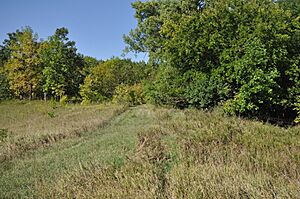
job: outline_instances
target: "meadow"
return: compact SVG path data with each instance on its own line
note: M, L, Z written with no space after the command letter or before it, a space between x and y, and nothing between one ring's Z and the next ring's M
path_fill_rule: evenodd
M0 103L0 198L173 198L300 198L300 128L296 126L284 128L261 122L226 116L217 108L212 111L204 111L193 109L180 110L171 108L148 105L142 105L134 107L111 104L89 105L68 104L64 105L54 102L32 101L5 101Z

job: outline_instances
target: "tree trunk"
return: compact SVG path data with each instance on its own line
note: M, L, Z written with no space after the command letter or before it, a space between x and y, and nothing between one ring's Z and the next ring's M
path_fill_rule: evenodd
M32 84L30 84L30 91L29 100L32 100Z

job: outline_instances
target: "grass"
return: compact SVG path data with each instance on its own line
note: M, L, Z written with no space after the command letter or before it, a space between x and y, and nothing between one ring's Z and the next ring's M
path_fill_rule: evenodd
M32 144L32 137L47 135L66 134L66 136L51 142L47 145L39 144L31 149L4 151L11 158L5 158L0 164L0 198L300 198L300 127L283 128L257 122L222 115L219 111L207 112L192 109L178 110L147 105L129 108L113 105L88 106L70 105L53 109L53 104L42 102L5 102L0 105L0 111L10 110L9 113L1 114L0 118L2 130L0 147L5 148L10 145L14 145L23 136L23 144ZM39 121L36 127L34 122L27 128L20 129L20 126L28 126L28 121ZM41 128L42 123L47 126L46 131L35 131ZM53 111L56 117L49 116L48 111ZM71 134L74 130L81 136L75 136ZM71 126L63 125L63 120ZM51 131L55 127L60 131Z
M105 105L91 106L85 106L73 105L61 106L57 103L53 102L33 101L15 101L14 103L6 102L0 103L0 138L0 162L7 160L22 154L27 151L42 147L48 146L60 140L83 136L84 133L97 129L102 126L107 124L113 117L125 111L125 107L121 106L113 106L105 107Z

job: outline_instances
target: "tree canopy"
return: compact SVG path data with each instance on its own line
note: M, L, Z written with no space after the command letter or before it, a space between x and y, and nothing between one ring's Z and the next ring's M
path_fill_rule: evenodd
M248 1L238 0L211 0L207 1L191 0L152 0L144 2L138 1L133 4L139 26L124 37L128 49L139 52L148 52L151 60L157 60L162 68L157 74L156 79L151 87L150 93L154 101L159 101L169 99L168 103L183 106L213 107L217 104L223 104L226 112L253 116L291 118L295 117L295 110L297 98L300 94L299 86L300 32L300 19L299 14L295 8L300 5L298 1L288 1L274 2L270 0L252 0ZM167 81L167 85L163 83Z
M39 45L37 41L38 37L36 33L35 35L30 27L25 27L25 28L11 35L10 40L6 40L7 46L7 53L9 57L5 63L4 66L7 73L7 77L9 82L10 88L14 93L17 96L21 98L26 97L31 98L37 91L39 86L40 80L39 76L41 72L40 61L39 57L37 54L37 52Z
M69 38L67 36L69 32L66 28L58 28L53 36L49 37L49 40L42 44L41 53L42 58L44 67L43 70L44 79L43 80L43 91L55 97L60 97L63 95L71 96L75 96L78 92L79 86L83 81L83 77L81 75L81 71L84 65L83 61L83 57L78 54L75 45L75 41L69 41Z

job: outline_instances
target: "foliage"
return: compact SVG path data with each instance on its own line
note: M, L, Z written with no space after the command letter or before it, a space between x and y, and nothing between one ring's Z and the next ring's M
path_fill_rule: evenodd
M64 96L61 97L59 102L60 102L61 105L66 105L66 104L68 101L68 97L64 95Z
M184 89L184 96L187 100L188 105L193 107L202 108L209 108L213 107L217 105L221 102L225 100L227 95L228 95L229 89L223 83L220 76L218 74L214 74L210 76L204 73L198 71L194 71L193 70L186 72L184 75L184 85L187 85Z
M298 0L279 0L277 1L282 8L287 10L291 11L291 13L297 17L299 16L300 12L300 1Z
M138 63L135 63L127 59L123 60L118 58L114 58L107 61L99 64L99 65L91 69L91 74L85 78L84 83L81 87L80 93L82 97L84 102L97 102L111 99L114 93L117 86L121 84L132 85L139 82L147 76L146 64L142 62Z
M84 77L85 77L91 73L91 69L95 67L99 64L103 62L102 60L97 60L96 58L88 56L84 56L83 58L84 64L84 68L82 70L82 72L81 72Z
M16 32L10 33L7 34L8 38L3 41L3 45L0 45L0 68L3 68L5 63L10 58L12 49L11 51L10 46L11 45L17 42L17 35L21 33L21 31L20 30L16 30Z
M54 35L50 37L45 41L38 41L38 35L34 34L30 27L26 27L21 30L16 30L16 32L8 33L8 39L3 40L3 46L0 46L0 61L1 83L1 90L2 94L4 91L6 79L9 84L9 89L16 97L23 98L27 97L31 99L33 97L41 98L44 91L44 97L53 97L57 99L65 95L72 99L78 97L79 93L79 85L82 84L84 78L87 74L88 69L94 60L90 59L85 64L82 56L76 52L75 42L69 40L67 36L69 31L65 28L61 28L57 29ZM86 70L84 69L84 65L86 66Z
M228 112L250 116L288 118L295 118L295 98L300 95L299 85L300 31L300 23L298 15L291 14L290 10L278 3L267 0L249 1L225 0L198 1L188 0L174 1L161 0L144 2L138 1L132 4L136 11L136 16L138 23L137 28L131 31L124 39L129 50L144 52L148 52L153 59L159 60L161 71L170 70L176 71L171 78L169 73L160 72L149 89L156 91L149 95L159 103L173 103L179 98L183 102L196 107L209 107L225 102L225 108Z
M298 114L296 120L295 119L296 123L300 123L300 98L299 96L295 106L296 107L295 110L296 110Z
M149 81L145 83L145 88L146 98L148 102L159 104L164 104L171 105L175 107L184 108L189 106L201 108L208 108L212 107L216 105L221 101L225 99L229 89L223 85L220 77L216 75L210 77L204 73L198 71L192 70L183 74L176 68L168 66L164 67L161 67L153 81Z
M163 50L163 46L168 42L168 37L165 35L163 35L162 29L165 24L175 19L178 23L181 15L192 14L195 9L204 5L202 0L200 2L197 0L186 0L182 1L166 0L151 0L146 2L138 1L134 2L132 6L136 11L135 17L138 23L137 29L131 30L129 34L123 37L126 44L126 51L143 52L149 53L150 63L155 63L163 61L161 58Z
M11 96L9 88L9 84L7 80L7 78L5 74L0 72L0 101L6 99L7 99Z
M17 31L14 35L14 39L9 41L8 48L10 52L10 57L5 63L5 69L7 73L7 78L9 82L10 88L16 96L22 98L27 97L31 99L33 97L37 94L40 84L40 76L41 72L40 59L37 54L37 50L39 45L37 41L38 35L33 33L31 27L26 27L21 31Z
M83 81L83 77L81 73L84 64L83 59L77 52L74 41L69 41L67 36L69 32L66 28L58 28L53 36L49 37L49 40L44 42L41 46L41 53L43 65L43 91L53 97L58 98L62 97L63 95L70 96L74 96L78 95L79 90L79 86Z
M166 67L160 67L154 79L154 81L150 80L145 82L145 90L146 100L149 102L162 105L162 104L173 105L171 106L176 106L180 104L183 106L187 105L186 104L186 100L184 97L184 81L179 72L178 69L168 66L164 66Z
M17 42L17 40L16 35L21 33L20 32L18 29L16 32L10 33L7 34L9 38L4 40L3 43L3 45L0 45L0 100L3 100L8 98L12 95L11 94L8 78L7 80L7 72L4 67L6 62L8 61L11 55L11 52L10 45Z
M143 92L143 88L141 83L137 84L131 85L126 85L122 84L116 87L114 94L112 98L112 102L116 103L127 104L132 105L130 106L139 105L145 103Z

